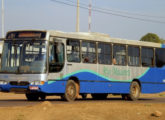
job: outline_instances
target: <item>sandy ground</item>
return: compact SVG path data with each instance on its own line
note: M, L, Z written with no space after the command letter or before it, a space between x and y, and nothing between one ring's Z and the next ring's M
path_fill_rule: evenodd
M19 107L0 107L0 120L165 120L165 102L164 104L156 103L149 103L119 102L100 102L102 101L94 102L84 102L76 103L76 104L73 102L69 104L53 104L49 101L46 101L35 105ZM25 99L24 95L8 94L0 93L0 98L1 100L6 99ZM141 97L164 97L165 93L160 94L148 95L144 95ZM153 113L157 112L158 116L159 116L160 113L160 117L156 117Z

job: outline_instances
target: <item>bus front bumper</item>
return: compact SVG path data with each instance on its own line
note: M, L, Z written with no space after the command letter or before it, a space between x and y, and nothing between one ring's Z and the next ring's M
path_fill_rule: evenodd
M42 85L31 85L31 84L24 86L15 85L11 85L10 83L4 85L0 84L0 91L3 92L16 92L14 93L20 92L24 93L31 92L36 92L49 94L60 93L65 93L65 87L67 82L65 81L52 81L54 82L50 81L52 82L46 82Z
M20 86L19 86L7 84L5 85L0 85L0 92L9 92L20 93L35 92L41 92L39 86L34 85Z

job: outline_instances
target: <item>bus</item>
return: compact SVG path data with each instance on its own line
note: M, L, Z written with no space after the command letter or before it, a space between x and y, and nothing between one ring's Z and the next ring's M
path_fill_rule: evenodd
M164 45L156 43L121 39L117 38L113 38L108 35L99 33L67 32L48 30L18 30L7 32L5 39L3 41L3 48L1 61L0 80L0 92L6 92L23 93L29 101L45 100L47 96L54 95L61 96L61 99L68 101L74 101L80 95L84 100L88 94L91 94L92 99L107 99L108 94L121 95L121 98L125 100L138 100L141 93L159 93L165 91L165 52Z

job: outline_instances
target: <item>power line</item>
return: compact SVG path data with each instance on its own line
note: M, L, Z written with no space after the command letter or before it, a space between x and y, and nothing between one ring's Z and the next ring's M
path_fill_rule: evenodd
M106 8L102 8L97 6L93 6L93 8L99 9L104 11L108 11L120 13L131 15L134 15L146 17L151 17L156 18L154 17L159 18L163 18L164 20L165 16L162 16L150 15L138 13L128 12L128 11L114 10ZM64 0L72 3L76 3L74 1L70 0ZM80 4L85 6L89 6L86 4L81 2Z
M132 19L142 21L156 23L165 24L165 22L163 21L154 20L150 19L146 19L142 18L134 17L129 16L120 14L118 13L114 13L107 11L105 11L93 8L92 10L96 12L107 14L120 17ZM51 0L52 2L56 2L57 3L66 5L74 7L78 7L74 4L68 3L61 1L55 0ZM88 8L89 7L79 6L80 8L85 9L87 10Z

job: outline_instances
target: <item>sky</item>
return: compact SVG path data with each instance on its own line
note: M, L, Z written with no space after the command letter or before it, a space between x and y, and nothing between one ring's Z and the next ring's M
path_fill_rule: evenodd
M161 38L165 39L165 0L92 0L92 18L91 31L94 32L104 33L109 35L112 37L133 40L139 40L143 36L148 33L155 33ZM57 30L67 32L76 32L76 7L63 4L50 0L5 0L5 32L12 30L32 29L51 30ZM80 9L80 32L88 32L88 9ZM107 14L95 11L98 7L103 9L108 9L113 11L106 11ZM80 7L84 4L88 4L90 0L80 0ZM2 33L1 14L0 12L0 37L2 37ZM66 0L56 0L62 2L67 3L74 4ZM78 0L69 0L76 3ZM141 20L137 20L136 18L144 19L145 21ZM139 17L137 14L144 15ZM130 17L134 18L136 19L130 19ZM114 11L118 11L115 14ZM155 21L157 22L150 22ZM0 5L1 8L1 2Z

